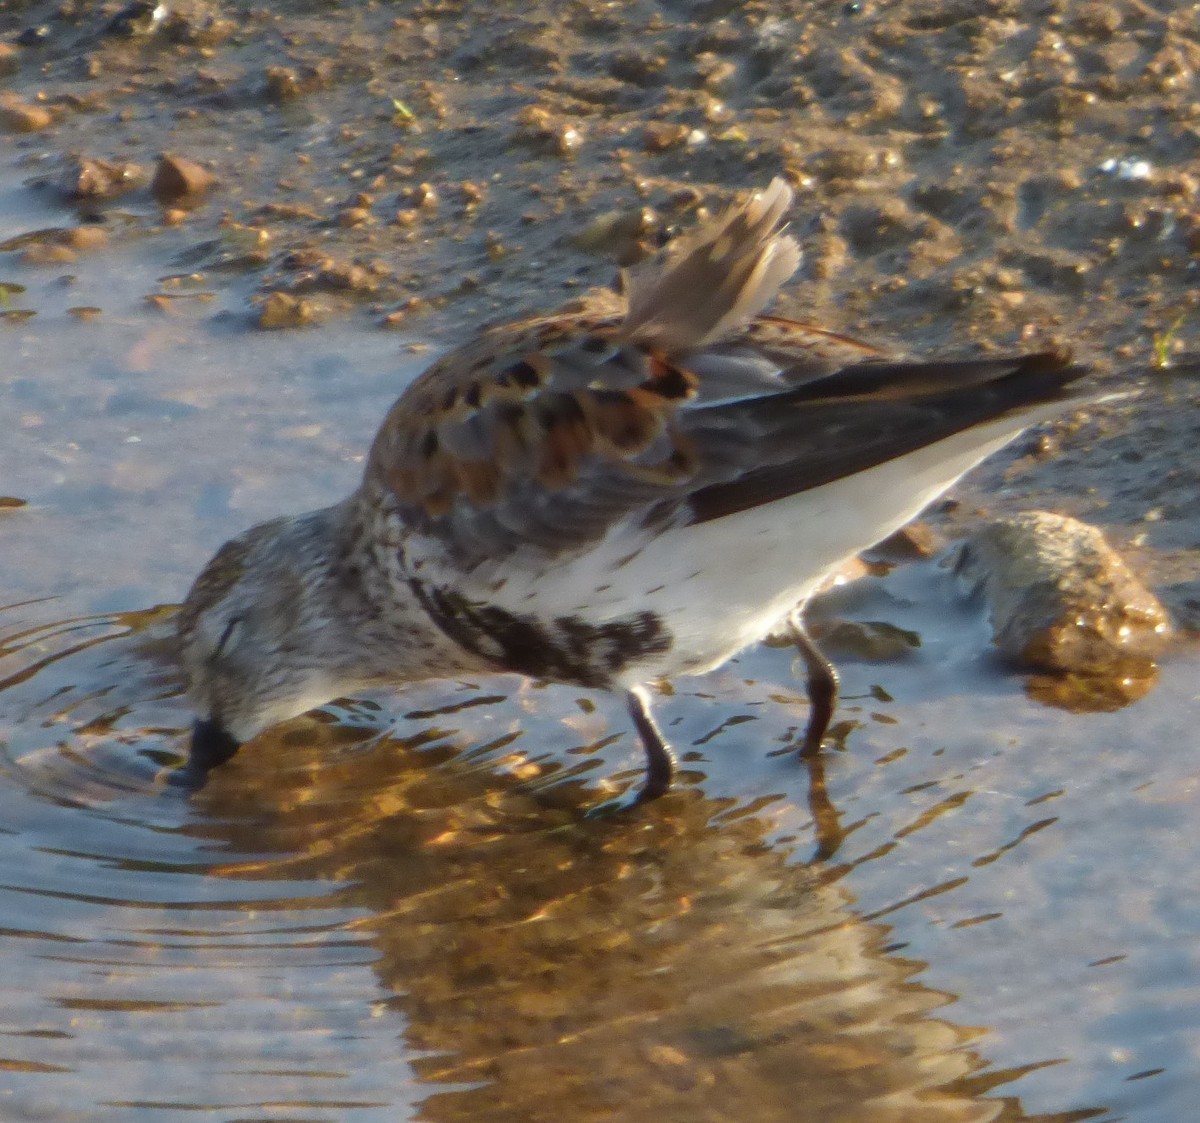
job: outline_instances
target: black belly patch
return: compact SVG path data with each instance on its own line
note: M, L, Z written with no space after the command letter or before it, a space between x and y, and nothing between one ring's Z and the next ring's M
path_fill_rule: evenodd
M576 615L548 619L510 612L494 605L470 600L459 593L411 581L413 592L435 623L456 642L507 671L590 688L606 688L621 670L647 656L662 654L672 649L672 637L657 614L645 611L593 626Z

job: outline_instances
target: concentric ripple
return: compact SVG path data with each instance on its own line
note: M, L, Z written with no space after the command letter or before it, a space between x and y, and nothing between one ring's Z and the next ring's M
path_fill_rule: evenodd
M919 964L889 952L889 929L861 920L835 869L800 865L778 844L780 797L745 802L708 798L686 785L649 813L591 822L578 814L590 796L582 781L628 766L632 747L619 710L510 679L430 685L404 694L398 716L370 698L347 703L261 739L189 797L161 780L178 758L187 717L170 657L170 610L56 621L53 602L10 607L0 639L0 744L0 1010L0 1072L4 1072L6 1118L158 1120L552 1120L620 1116L624 1119L859 1119L866 1103L887 1102L889 1120L993 1120L1000 1106L969 1078L984 1062L966 1046L971 1034L934 1016L949 998L914 983ZM719 702L690 736L692 756L749 724Z
M213 875L221 863L253 860L212 836L212 822L155 780L166 743L178 733L177 686L161 655L165 611L38 624L52 604L9 608L0 649L0 743L3 747L0 805L0 1054L4 1119L175 1119L201 1110L216 1118L390 1118L411 1082L409 1063L394 1041L403 1028L369 966L376 952L354 929L362 910L339 898L335 882L235 879Z

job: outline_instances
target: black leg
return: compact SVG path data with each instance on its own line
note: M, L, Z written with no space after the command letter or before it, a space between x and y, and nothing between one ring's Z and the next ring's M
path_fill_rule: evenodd
M792 610L788 620L791 636L806 666L807 678L807 691L811 707L809 720L799 754L803 758L813 756L819 752L837 704L839 679L835 668L816 646L805 628L801 608Z
M630 715L641 739L646 756L646 776L644 784L634 800L634 804L642 804L661 797L670 787L675 772L675 761L670 748L654 720L650 708L650 696L643 686L636 686L627 691L627 704Z

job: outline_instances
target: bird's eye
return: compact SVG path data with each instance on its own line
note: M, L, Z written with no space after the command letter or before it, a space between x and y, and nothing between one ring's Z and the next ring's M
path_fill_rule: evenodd
M213 659L221 657L231 646L242 623L242 617L236 615L228 621L212 654Z

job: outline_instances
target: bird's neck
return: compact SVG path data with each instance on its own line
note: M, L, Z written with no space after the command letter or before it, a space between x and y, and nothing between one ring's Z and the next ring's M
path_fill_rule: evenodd
M312 587L312 595L320 600L313 609L329 622L320 640L326 657L338 670L339 679L362 685L393 683L490 670L487 664L460 648L434 623L413 592L399 562L400 541L393 541L396 524L381 507L377 497L360 490L335 506L311 514L313 529L327 545L321 565L324 578Z

